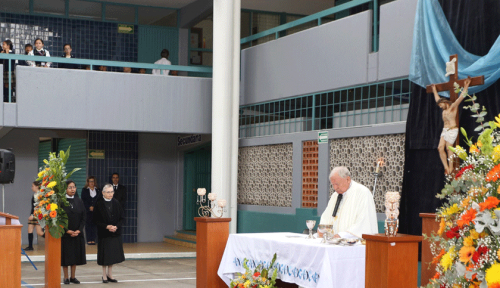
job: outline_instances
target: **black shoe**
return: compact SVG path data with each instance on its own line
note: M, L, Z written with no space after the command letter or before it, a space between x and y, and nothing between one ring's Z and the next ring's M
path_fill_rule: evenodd
M102 282L104 283L108 283L109 281L108 280L104 280L103 276L102 278Z
M70 280L68 279L64 279L63 283L67 285L71 284L70 283Z
M79 282L76 278L71 278L70 277L69 282L76 284L80 284L80 280Z
M108 281L113 283L117 283L118 281L115 279L113 279L108 276L107 277Z
M30 246L23 249L26 251L33 251L34 249L34 248Z

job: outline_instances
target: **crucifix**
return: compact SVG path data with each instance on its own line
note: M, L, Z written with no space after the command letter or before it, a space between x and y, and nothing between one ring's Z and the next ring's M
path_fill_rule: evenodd
M434 93L435 99L439 107L443 109L443 116L444 126L438 149L445 169L445 174L450 174L453 172L454 168L459 166L458 159L448 161L449 156L453 153L446 147L459 144L458 130L459 128L459 118L458 107L463 99L463 97L458 98L455 92L454 83L457 83L460 87L464 87L461 97L466 95L468 87L480 85L484 84L484 76L470 77L459 80L458 77L458 55L456 54L450 56L450 60L447 64L447 75L449 75L449 81L444 83L427 85L426 90L427 93ZM444 98L440 98L437 92L441 91L449 91L450 95L450 101ZM453 67L448 67L450 64Z

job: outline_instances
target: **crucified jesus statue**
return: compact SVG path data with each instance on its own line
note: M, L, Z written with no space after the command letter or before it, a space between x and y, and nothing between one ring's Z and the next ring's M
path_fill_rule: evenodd
M453 146L457 138L459 130L456 119L457 120L458 108L467 93L471 81L470 77L464 80L464 88L461 94L456 101L452 102L446 98L442 98L439 96L435 84L431 85L435 100L437 104L443 111L442 116L444 124L442 134L441 132L440 141L438 147L439 154L445 170L445 174L447 175L453 172L454 161L450 156L454 153L446 147Z

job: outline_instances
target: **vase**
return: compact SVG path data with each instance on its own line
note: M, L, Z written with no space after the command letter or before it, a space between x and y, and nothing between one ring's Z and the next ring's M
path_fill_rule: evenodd
M61 288L61 238L54 238L49 232L46 226L45 235L45 288Z

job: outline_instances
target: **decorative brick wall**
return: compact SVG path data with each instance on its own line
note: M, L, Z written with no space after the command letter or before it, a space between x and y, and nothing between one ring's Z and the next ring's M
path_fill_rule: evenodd
M303 141L302 170L302 208L317 208L318 192L318 141Z
M238 204L244 204L265 206L292 207L293 159L293 146L290 142L285 144L256 146L239 148L238 171L238 191L237 198Z
M382 175L378 178L374 196L377 212L381 213L385 212L384 203L385 192L390 191L402 192L402 186L405 156L405 134L394 134L390 135L373 136L346 138L330 140L330 170L337 166L345 166L350 169L353 180L366 186L373 192L373 187L375 176L371 173L375 172L376 164L376 160L380 157L385 157L386 165L381 169ZM330 184L330 196L334 191Z

